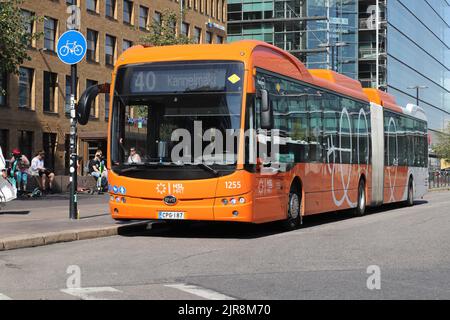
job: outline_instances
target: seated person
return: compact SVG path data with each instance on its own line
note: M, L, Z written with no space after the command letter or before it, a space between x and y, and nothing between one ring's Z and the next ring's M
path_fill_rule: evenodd
M97 179L97 187L100 192L99 193L107 186L107 171L104 165L103 155L101 150L97 150L93 159L89 161L88 167L89 173L89 174Z
M28 170L30 166L30 162L26 156L21 154L20 150L14 149L12 153L13 155L9 163L9 176L16 181L17 190L25 192L27 187L28 175Z
M130 148L130 154L129 152L128 162L129 164L136 163L142 163L140 155L136 152L136 148L135 147L131 147L133 148Z
M45 152L41 150L32 160L31 163L30 172L32 176L38 176L41 178L38 179L40 190L45 193L49 190L53 194L53 183L55 176L53 172L45 167L44 164ZM46 187L48 182L48 188Z

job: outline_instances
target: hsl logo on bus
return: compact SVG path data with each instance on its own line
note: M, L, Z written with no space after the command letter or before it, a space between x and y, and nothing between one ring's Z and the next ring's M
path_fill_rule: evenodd
M171 206L175 205L177 202L177 198L174 196L171 195L164 197L164 199L163 199L165 204Z

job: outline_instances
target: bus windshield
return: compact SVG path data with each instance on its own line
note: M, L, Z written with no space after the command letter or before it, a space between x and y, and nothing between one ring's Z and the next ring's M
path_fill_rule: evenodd
M231 173L236 167L238 146L234 138L238 135L241 123L241 114L243 83L243 64L235 62L189 62L157 63L123 67L118 70L114 95L111 132L111 150L113 170L120 174L130 175L148 178L161 179L161 174L155 173L167 170L185 172L186 166L191 166L190 171L202 173L198 176L204 178ZM180 179L186 175L179 173Z

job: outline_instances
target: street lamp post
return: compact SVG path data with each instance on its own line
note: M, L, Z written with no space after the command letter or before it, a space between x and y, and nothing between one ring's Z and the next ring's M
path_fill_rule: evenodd
M414 86L406 87L409 89L415 89L416 91L416 105L419 106L420 99L419 94L420 96L420 90L423 89L428 89L429 87L421 85L418 85Z

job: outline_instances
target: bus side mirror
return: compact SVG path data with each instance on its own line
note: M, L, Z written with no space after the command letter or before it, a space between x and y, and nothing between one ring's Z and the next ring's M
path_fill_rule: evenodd
M94 102L99 93L109 94L110 90L110 84L101 84L99 85L95 85L88 88L84 92L80 98L77 105L76 111L76 115L78 123L82 125L86 125L88 123L93 102Z
M261 100L260 117L260 123L261 129L267 129L269 130L273 128L273 117L271 105L268 91L264 89L260 89L259 91L258 89L257 97Z

